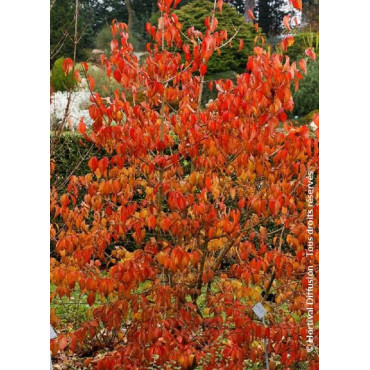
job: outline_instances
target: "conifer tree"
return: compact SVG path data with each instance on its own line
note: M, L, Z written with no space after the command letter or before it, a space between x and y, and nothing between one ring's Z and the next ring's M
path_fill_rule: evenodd
M268 36L274 36L280 33L283 27L282 20L284 16L288 13L288 9L283 9L287 2L284 0L258 0L258 22L264 33Z

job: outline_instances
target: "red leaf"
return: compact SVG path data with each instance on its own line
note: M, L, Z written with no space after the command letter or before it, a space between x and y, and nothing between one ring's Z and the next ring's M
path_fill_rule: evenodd
M89 160L88 165L92 172L96 172L95 171L98 167L99 163L98 159L95 157L93 157Z
M204 63L200 65L200 75L203 76L206 74L207 70L207 68L206 63L205 65Z
M117 69L113 72L113 76L118 83L122 82L121 81L122 76L120 71Z
M59 348L58 349L58 344L57 339L53 340L50 340L50 349L52 353L52 356L56 356L58 352Z
M302 11L302 0L291 0L291 2L294 8L298 9L298 10Z
M63 60L62 64L62 68L64 72L65 75L72 71L73 67L73 62L71 58L67 58Z
M286 52L288 47L289 47L294 44L294 38L292 36L288 36L284 38L281 44L282 46L283 51L285 51Z
M264 125L268 120L269 119L269 115L268 114L265 114L261 115L259 119L259 123L260 125Z
M223 0L218 0L218 8L220 12L222 12Z
M256 19L251 9L248 9L248 15L252 20L256 20Z
M269 209L272 214L276 213L275 212L275 201L274 199L270 199L269 202Z
M316 55L312 48L311 47L305 50L305 54L309 57L314 61L316 61Z
M290 23L290 17L291 16L287 15L285 17L284 15L283 22L284 26L289 30L291 30Z
M285 122L287 119L287 115L284 111L283 109L278 112L278 117L280 121Z
M280 268L282 259L281 255L277 255L275 258L275 264L277 268Z
M307 75L307 67L305 59L301 59L299 62L299 66L302 71Z
M92 91L94 90L95 84L94 78L90 75L88 76L90 88L91 92Z
M241 51L243 49L244 43L242 39L240 39L239 45L239 49L237 50Z
M75 82L81 83L81 77L79 71L80 70L75 70L74 73L74 79L77 81Z
M94 304L95 300L95 292L90 292L87 298L87 301L90 307L91 306Z
M75 351L77 345L77 341L76 336L74 333L69 333L70 341L69 349L73 352Z
M210 191L211 189L212 183L212 179L209 177L207 177L205 181L205 184L208 190Z
M81 118L81 119L78 126L78 130L81 134L85 134L86 132L86 125L83 121L83 118Z
M61 351L63 351L66 347L68 344L67 339L65 335L61 335L58 339L58 346Z
M153 215L149 217L148 220L148 226L152 229L154 229L156 224L156 217Z
M270 329L268 326L265 330L265 337L268 339L270 339Z

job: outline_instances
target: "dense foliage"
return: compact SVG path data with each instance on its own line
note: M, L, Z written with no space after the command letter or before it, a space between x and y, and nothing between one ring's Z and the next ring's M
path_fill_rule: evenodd
M237 33L234 39L228 44L220 50L221 56L217 55L212 56L207 65L208 70L211 74L223 72L230 70L239 73L245 70L247 56L253 54L254 40L256 33L252 24L245 23L243 16L236 11L236 9L228 4L224 4L223 11L218 17L218 25L219 29L227 30L229 39ZM210 0L193 0L188 4L183 6L175 12L183 26L184 31L192 27L204 33L206 29L205 20L209 15L214 3ZM156 24L159 14L158 12L151 19L151 24ZM239 51L239 46L240 40L243 40L244 48Z
M302 20L304 26L309 27L309 29L315 32L319 32L319 0L302 0L303 5Z
M235 78L235 82L225 79L212 83L218 93L216 99L202 108L203 85L212 59L232 35L217 27L217 19L227 12L228 6L219 0L211 7L202 32L182 26L174 11L179 0L159 0L161 17L157 25L146 24L152 39L145 62L140 65L130 42L127 24L113 23L111 32L121 34L120 42L113 40L111 56L101 58L108 74L121 84L123 92L105 100L97 93L92 94L90 115L94 122L90 130L81 120L78 131L89 141L107 152L104 156L93 156L88 160L89 174L71 177L65 194L51 187L51 241L57 245L51 263L52 300L73 298L77 290L91 308L77 325L65 325L53 310L51 319L60 334L51 343L51 352L69 351L85 358L84 367L103 369L231 369L262 368L264 364L264 342L267 338L270 367L318 369L318 213L318 130L311 136L306 126L295 127L286 115L294 108L290 85L299 83L306 71L306 59L295 63L279 54L270 54L256 43L252 56L245 60L246 71ZM264 323L256 319L251 307L261 300L268 311ZM305 294L312 283L312 315L307 317ZM307 232L306 216L308 206L312 206L312 233ZM74 68L71 59L63 63L66 74ZM282 42L285 52L292 41L289 37ZM307 351L307 335L312 335L311 351ZM89 88L94 92L94 79L89 75ZM310 277L306 274L310 265L313 269ZM89 74L88 64L84 64L85 73ZM312 49L306 53L314 59ZM237 42L241 51L244 44Z
M294 44L289 47L288 54L292 60L296 61L305 56L305 50L310 47L314 48L316 54L319 55L319 34L312 32L299 32L294 35Z
M74 87L76 85L76 81L73 77L73 73L71 72L70 72L66 75L63 70L63 66L62 66L64 58L62 57L57 59L54 63L51 73L51 77L50 82L53 87L55 91L67 91Z
M286 0L258 0L258 23L259 25L267 36L272 36L280 34L283 28L283 18L288 12L286 8Z
M78 31L79 39L77 51L77 60L83 60L89 56L88 50L96 47L96 35L110 24L113 19L118 19L127 23L129 18L127 6L126 2L122 0L78 0ZM76 0L51 0L50 19L50 36L51 66L56 59L62 55L69 57L73 57L73 47L74 23ZM137 50L141 50L145 49L145 23L150 18L151 14L157 11L157 0L130 0L133 13L132 25L133 31L131 35L131 41ZM182 5L187 3L190 0L183 0Z
M51 183L58 188L64 187L63 192L66 190L69 181L69 177L73 170L73 175L78 176L84 176L90 172L87 162L91 156L103 156L107 153L102 149L100 149L88 142L85 137L78 133L65 131L58 137L53 133L51 134L50 139L52 143L56 140L58 141L58 145L56 147L53 158L53 164L54 168L51 179Z
M56 59L62 56L72 57L74 48L74 31L75 9L75 0L57 0L51 1L50 18L50 53L51 51L50 60L51 66L55 61ZM93 20L95 19L94 8L94 3L99 3L98 0L79 0L78 19L77 25L79 44L76 56L78 60L82 60L86 58L88 54L87 49L93 48L94 40L94 34L96 30Z
M298 91L293 94L294 104L295 102L294 112L293 110L294 115L303 116L309 113L314 110L319 110L319 61L315 62L308 63L307 68L307 77L300 83L300 87Z
M95 83L94 86L94 91L98 93L102 97L110 97L114 96L114 91L122 92L123 90L122 86L111 76L107 76L105 68L92 67L90 74L93 78Z

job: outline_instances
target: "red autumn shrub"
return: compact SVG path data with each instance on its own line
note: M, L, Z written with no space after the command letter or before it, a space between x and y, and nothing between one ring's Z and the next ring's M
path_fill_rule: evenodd
M145 62L140 65L128 38L127 25L113 22L112 35L121 34L121 41L113 40L111 57L102 57L102 63L125 90L107 100L94 93L89 113L94 121L91 133L81 121L79 129L90 141L106 150L109 156L89 159L90 174L71 178L67 194L57 195L54 188L51 205L53 223L51 230L58 258L51 258L51 281L56 287L51 297L70 297L77 285L91 307L87 315L88 319L71 332L61 325L58 329L64 333L52 342L52 351L71 351L86 359L84 365L101 369L194 368L213 369L240 369L264 366L264 339L268 339L269 365L290 368L303 361L312 368L318 368L318 352L307 350L318 346L318 134L311 134L306 126L296 127L287 118L287 112L294 108L290 86L300 80L306 63L292 63L282 55L270 54L260 46L255 47L255 54L246 61L246 72L237 77L237 81L213 81L219 97L202 108L200 101L209 58L226 46L232 36L217 28L217 12L222 11L222 1L215 2L214 11L206 21L207 31L203 34L194 29L184 30L172 11L180 1L162 0L158 4L162 15L157 26L147 24L147 30L153 38ZM260 300L268 311L263 324L253 313L252 307ZM312 286L312 311L307 312L306 291ZM311 318L313 322L313 347L306 348L311 332ZM314 227L307 230L308 219ZM93 92L93 78L88 81ZM313 217L306 218L309 208Z

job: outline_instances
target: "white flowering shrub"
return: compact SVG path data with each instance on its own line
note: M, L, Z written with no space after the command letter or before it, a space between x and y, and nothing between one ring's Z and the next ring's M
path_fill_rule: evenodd
M90 91L87 89L82 89L72 92L67 118L67 128L74 130L77 126L82 117L87 126L92 124L92 120L89 114L88 108L90 104ZM52 95L50 109L51 125L60 123L65 115L68 99L68 92L57 91Z

